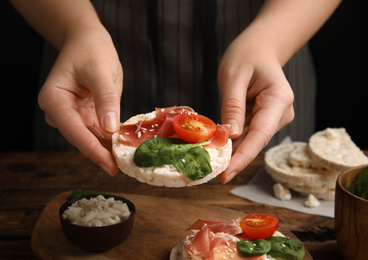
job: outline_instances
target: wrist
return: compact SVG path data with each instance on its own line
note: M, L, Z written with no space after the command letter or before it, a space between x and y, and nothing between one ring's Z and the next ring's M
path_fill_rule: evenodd
M248 49L248 55L254 56L255 61L265 59L269 61L273 60L283 66L291 56L289 56L290 48L292 48L291 43L287 41L283 43L280 39L272 33L270 33L268 29L261 25L253 24L242 32L239 38L244 49Z
M60 42L56 47L60 50L67 45L79 41L83 41L83 38L87 40L86 44L96 43L103 39L107 39L111 40L110 35L104 27L100 22L83 21L78 23L78 26L74 26L68 27L63 35L63 37Z
M245 31L250 35L254 35L265 49L271 49L276 56L279 62L282 66L306 43L323 24L337 7L341 0L331 0L327 1L313 0L306 1L302 0L285 1L271 0L266 0L259 13L250 25Z

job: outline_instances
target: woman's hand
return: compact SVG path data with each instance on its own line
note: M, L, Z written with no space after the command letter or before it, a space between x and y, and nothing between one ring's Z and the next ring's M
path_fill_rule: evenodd
M58 57L52 69L39 94L38 98L40 107L45 113L45 117L48 124L58 129L65 138L83 154L111 175L115 175L118 169L111 153L111 133L118 130L120 119L120 102L122 91L123 74L122 67L110 36L102 27L96 30L86 30L74 35L65 40Z
M113 175L117 173L118 169L111 153L111 134L118 129L120 122L120 102L123 85L123 73L121 64L110 35L103 26L90 0L46 0L23 1L19 0L10 1L23 17L49 42L60 51L59 55L52 69L39 94L39 106L44 110L47 123L59 130L63 136L83 154L110 174Z
M221 115L223 124L231 124L231 132L230 136L233 140L233 148L234 152L229 167L220 176L221 182L226 183L247 166L267 144L275 133L294 119L293 100L293 93L288 82L285 77L280 64L275 55L264 46L260 44L252 44L246 37L246 35L241 35L233 41L224 54L221 60L218 71L218 78L223 97Z
M228 47L219 64L218 77L223 96L222 107L222 123L230 123L232 127L231 137L234 141L234 148L235 152L229 166L225 172L221 174L220 179L223 183L230 181L235 175L246 167L267 144L275 133L294 119L293 101L293 94L281 68L298 49L302 47L325 22L342 0L330 0L326 1L312 0L308 1L298 0L290 1L266 0L258 14L252 22Z

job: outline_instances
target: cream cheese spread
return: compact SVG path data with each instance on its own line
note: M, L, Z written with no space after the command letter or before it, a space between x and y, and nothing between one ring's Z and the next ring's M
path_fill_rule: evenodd
M84 226L97 227L106 226L116 224L125 220L130 216L130 212L129 208L126 203L120 200L115 200L114 197L106 198L101 195L88 199L84 198L79 200L75 202L65 210L62 216L63 218L69 220L73 224Z

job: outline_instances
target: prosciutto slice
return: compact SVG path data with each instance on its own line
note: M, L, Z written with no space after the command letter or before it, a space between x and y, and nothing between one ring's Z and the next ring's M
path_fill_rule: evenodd
M214 233L220 233L220 232L229 234L230 235L236 235L242 233L242 230L239 224L240 219L234 220L235 221L219 222L207 221L199 219L195 222L189 227L185 230L200 230L204 227L208 227L210 231Z
M137 147L143 142L149 139L156 137L161 137L178 138L175 132L173 125L173 120L176 115L183 113L196 113L192 108L184 106L175 107L161 108L156 108L156 117L151 120L141 120L136 123L132 124L122 124L119 131L120 135L120 142L125 145L133 147ZM215 133L210 138L211 143L207 147L211 148L215 148L224 146L227 142L229 137L230 125L218 125Z
M239 224L240 218L234 221L220 222L207 221L199 219L195 222L187 229L195 232L195 236L190 236L187 241L186 248L190 254L208 260L226 259L241 260L259 260L266 259L265 255L262 256L246 257L237 252L237 245L235 240L239 237L243 239L247 239L243 233Z
M224 146L227 142L229 137L230 131L230 125L217 125L217 128L215 133L208 139L212 142L207 146L215 148Z

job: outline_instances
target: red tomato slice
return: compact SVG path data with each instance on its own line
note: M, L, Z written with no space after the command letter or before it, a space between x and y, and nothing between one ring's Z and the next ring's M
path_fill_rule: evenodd
M183 140L187 142L194 143L202 142L207 140L215 133L217 126L212 120L204 116L197 114L181 114L174 117L173 123L174 129L177 135Z
M253 213L255 214L250 214L246 216L245 217L240 223L240 225L245 235L251 239L266 239L272 236L273 234L277 229L279 225L279 219L276 217L272 215L260 213Z

